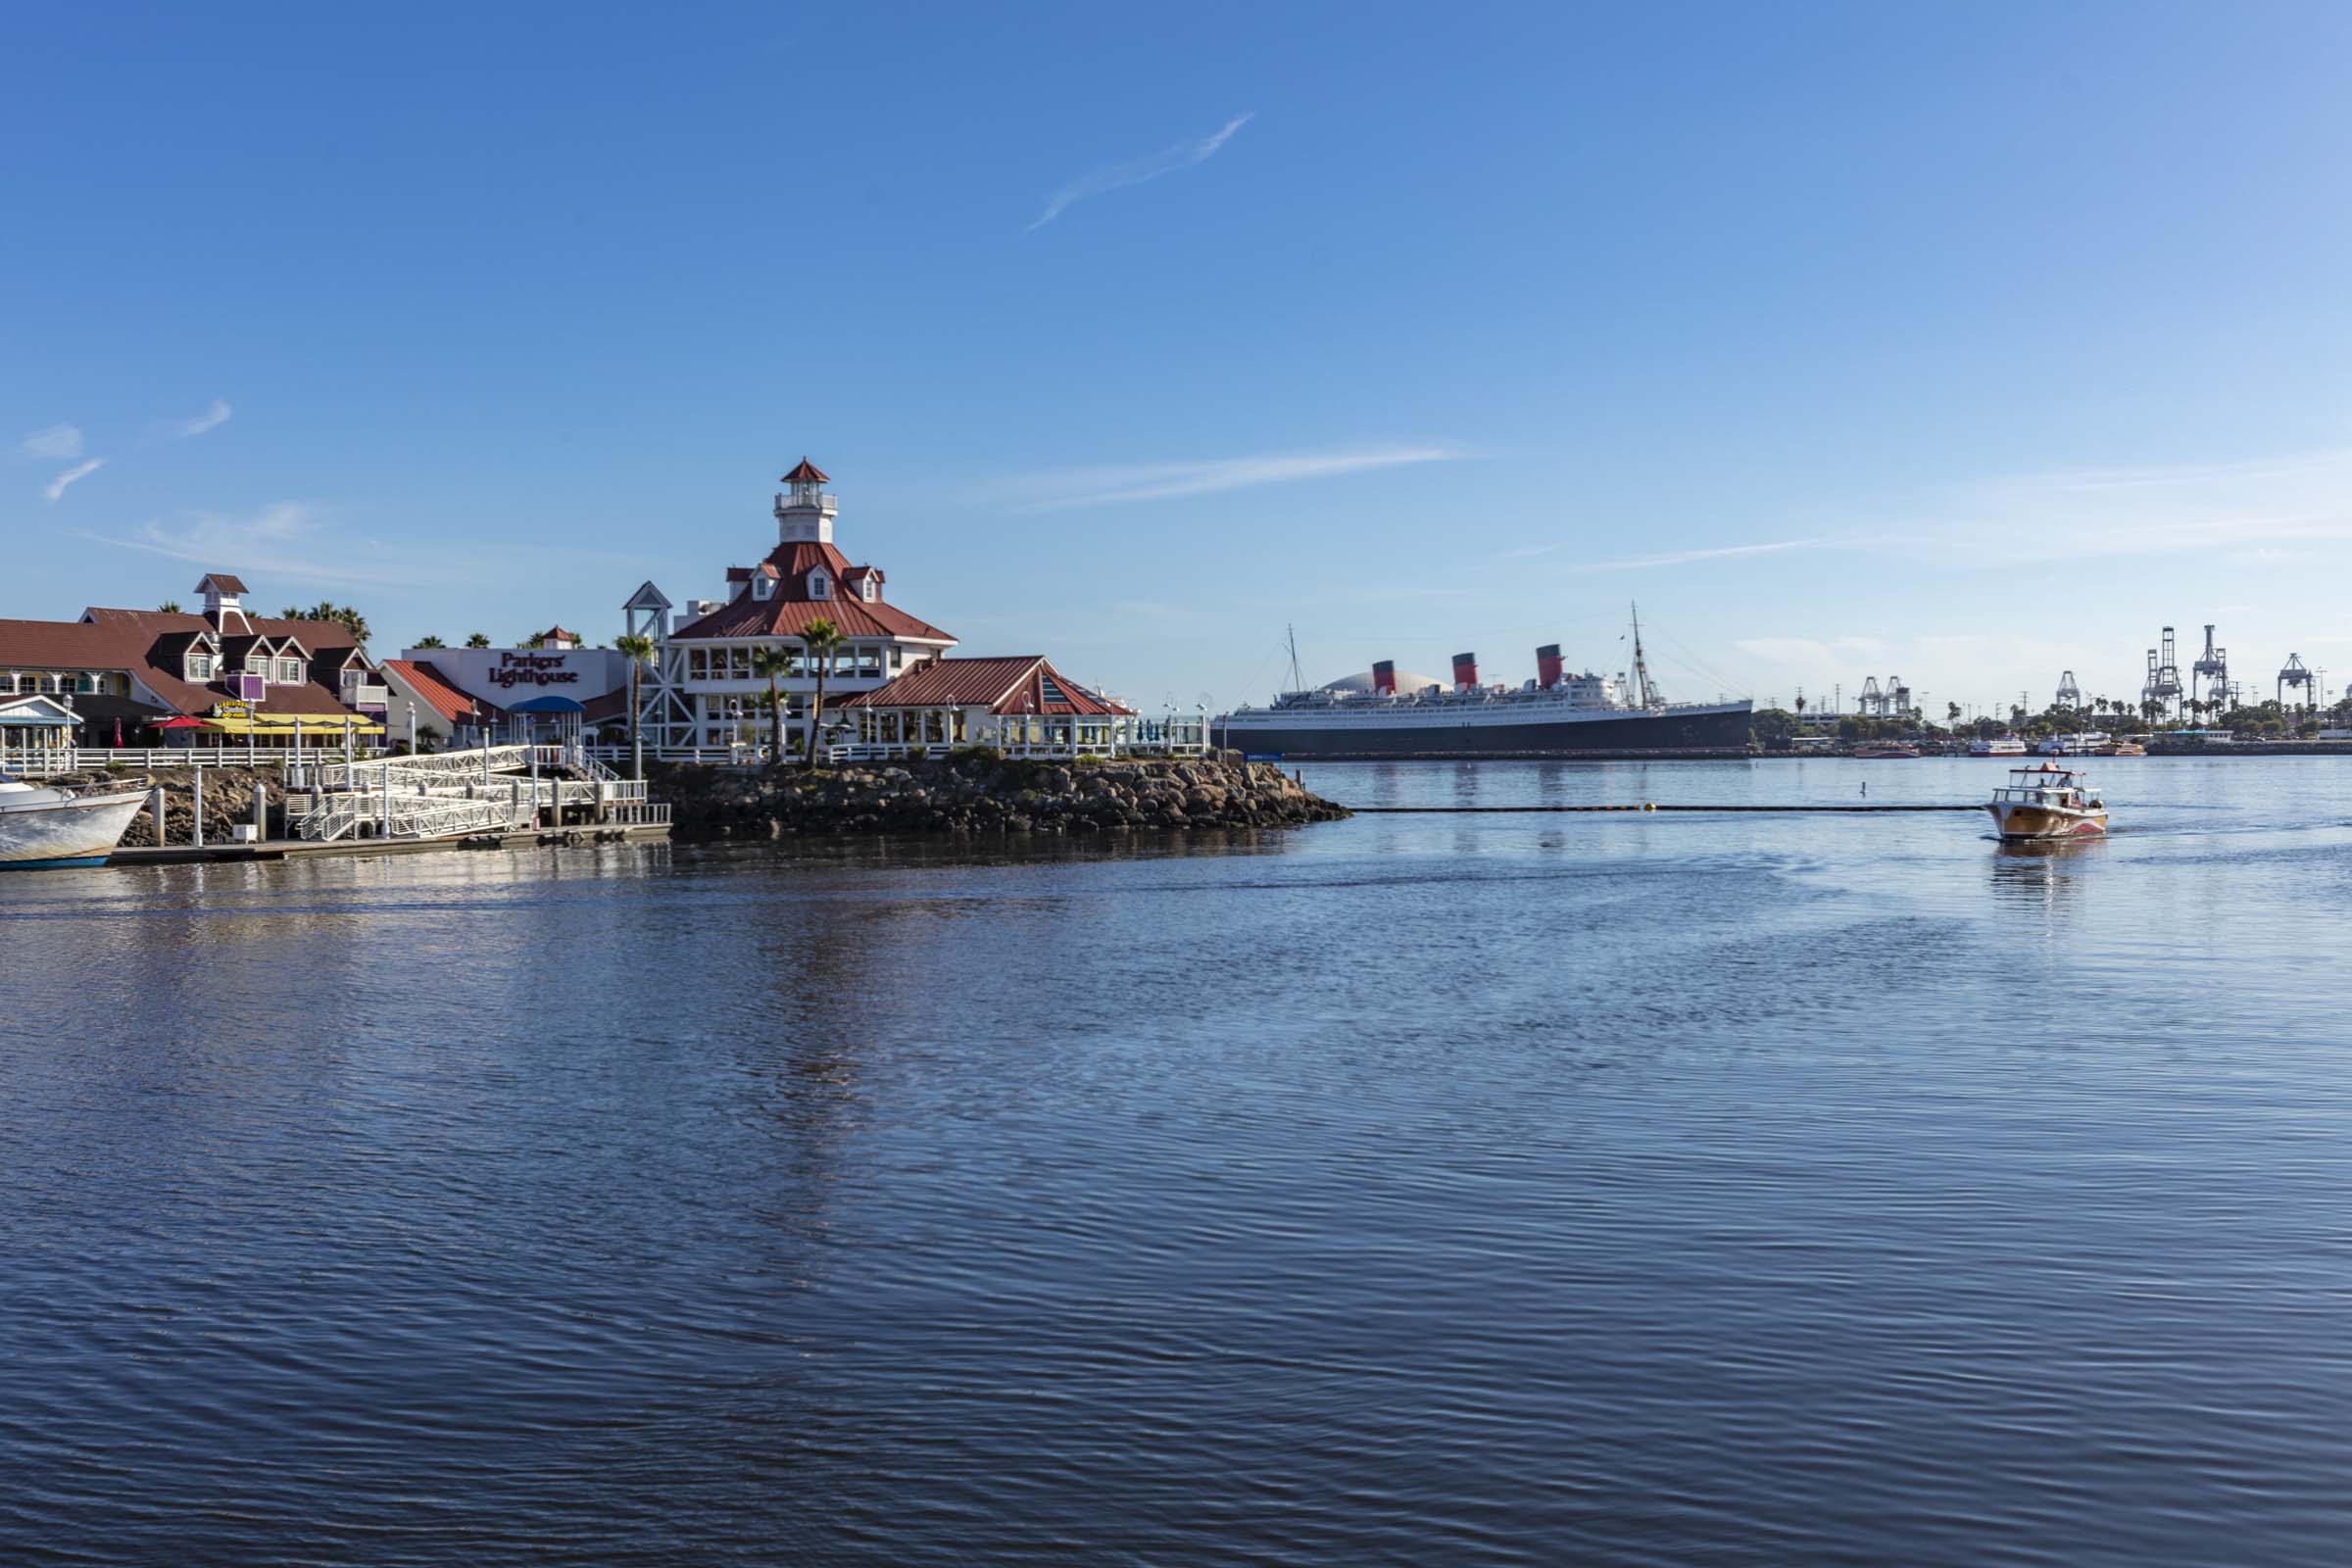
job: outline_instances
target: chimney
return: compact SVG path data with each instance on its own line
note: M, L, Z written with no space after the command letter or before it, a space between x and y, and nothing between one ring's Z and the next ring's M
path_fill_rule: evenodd
M1557 685L1563 676L1563 666L1558 644L1541 646L1536 652L1539 687L1547 690Z
M1475 653L1463 653L1452 656L1453 679L1456 690L1474 688L1479 684Z
M1393 696L1397 692L1394 661L1379 661L1372 665L1373 688L1375 693Z

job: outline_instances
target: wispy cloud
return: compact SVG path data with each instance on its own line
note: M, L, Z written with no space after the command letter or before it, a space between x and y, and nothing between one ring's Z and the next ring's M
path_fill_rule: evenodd
M1255 115L1253 110L1236 117L1215 132L1203 138L1183 140L1154 156L1123 163L1084 174L1053 194L1042 215L1023 230L1030 233L1050 223L1075 203L1116 190L1144 183L1200 164L1213 156Z
M1038 497L1025 511L1159 500L1345 475L1375 469L1456 459L1464 455L1434 445L1315 454L1282 454L1182 463L1086 467L1034 476L1026 481Z
M182 437L191 437L203 434L227 421L232 416L232 410L224 400L217 398L203 415L183 422L177 428L177 434Z
M83 449L83 434L78 427L69 423L59 423L34 432L24 438L20 445L20 452L26 458L45 461L71 461L80 457Z
M101 467L104 460L92 459L83 462L60 473L44 490L45 498L53 503L59 501L68 487Z
M1989 482L1951 499L1932 519L1874 523L1866 532L1891 547L1935 549L1963 560L1982 561L1986 539L1999 538L2003 563L2129 559L2171 554L2352 540L2352 449L2246 462L2047 472Z
M1686 550L1580 564L1573 569L1585 572L1624 571L1684 564L1712 560L1752 556L1825 547L1831 541L1817 537ZM1506 553L1500 560L1525 559L1552 554L1565 549L1584 547L1586 541L1566 541Z
M206 514L175 529L151 521L121 537L85 532L81 536L96 542L149 553L218 568L333 582L361 582L397 585L415 580L383 569L380 550L362 553L327 536L311 507L291 502L274 504L247 517Z

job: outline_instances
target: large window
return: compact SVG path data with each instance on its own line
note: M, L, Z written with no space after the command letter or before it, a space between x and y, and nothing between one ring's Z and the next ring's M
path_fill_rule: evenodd
M293 684L302 682L304 677L302 662L298 659L284 658L277 662L277 681L282 684Z
M709 659L707 649L696 647L687 650L687 673L690 679L707 679L709 675Z
M214 658L209 652L193 651L187 655L185 660L186 679L199 682L211 680L214 670Z

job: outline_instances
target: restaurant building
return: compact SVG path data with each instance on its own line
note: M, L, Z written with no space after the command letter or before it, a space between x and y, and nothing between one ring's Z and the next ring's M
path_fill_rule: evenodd
M1123 705L1086 689L1062 675L1041 655L986 658L951 658L927 662L875 690L850 697L842 707L850 728L849 744L893 752L963 745L990 745L1009 754L1116 755L1139 743L1135 713Z
M0 699L25 695L57 696L74 710L80 746L224 745L266 748L315 746L347 733L370 737L383 733L388 694L376 668L348 628L338 621L255 615L242 606L247 587L234 574L215 572L198 582L202 613L90 607L74 621L0 620Z
M409 648L383 666L393 698L394 736L406 739L408 709L416 706L420 749L466 748L491 741L519 741L531 738L572 739L603 722L625 728L628 660L616 650L582 648L579 638L558 625L519 648Z
M825 659L828 744L846 739L850 724L834 704L882 687L910 668L940 657L956 644L952 634L889 603L885 573L878 565L854 564L834 541L838 499L823 489L830 478L806 459L782 478L788 489L774 498L777 544L754 565L727 568L724 598L690 602L672 617L673 603L649 581L623 606L629 632L652 640L655 656L639 691L644 744L662 749L759 746L768 737L767 702L770 677L761 672L760 655L780 656L784 662L774 681L784 704L787 750L804 751L817 670L802 635L820 619L836 627L845 639Z

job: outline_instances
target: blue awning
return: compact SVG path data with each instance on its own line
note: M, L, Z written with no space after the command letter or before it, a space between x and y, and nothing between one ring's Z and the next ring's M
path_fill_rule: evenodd
M584 711L583 705L575 700L558 696L548 695L511 706L507 711L525 714L579 713Z

